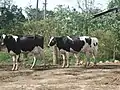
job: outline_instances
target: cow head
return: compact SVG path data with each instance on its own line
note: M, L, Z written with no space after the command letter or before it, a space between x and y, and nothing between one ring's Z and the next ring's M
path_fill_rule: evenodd
M2 34L1 39L1 46L5 45L5 41L7 40L8 36L4 34Z
M48 47L53 46L57 43L56 38L57 37L51 37L48 44Z

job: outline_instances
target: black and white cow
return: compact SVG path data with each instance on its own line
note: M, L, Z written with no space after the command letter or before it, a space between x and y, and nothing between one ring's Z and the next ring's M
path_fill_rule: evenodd
M68 54L70 52L74 53L74 55L76 58L77 59L76 63L78 66L79 62L78 54L79 52L83 52L85 53L87 57L87 61L85 63L85 68L87 64L89 65L90 63L90 59L89 61L90 57L89 59L90 54L92 54L95 61L94 63L96 63L95 57L97 53L98 45L98 39L96 37L82 36L62 36L58 37L51 37L49 41L48 46L52 46L56 45L60 51L64 52L64 53L63 55L62 53L63 59L63 66L61 67L65 67L65 64L67 68L68 66L69 68L69 59L68 61L69 55L68 57L65 56L68 56L64 54L67 53ZM67 58L67 66L65 63L65 59ZM87 62L88 60L88 63Z
M37 35L33 36L29 35L30 36L22 36L8 35L3 34L1 37L1 45L5 45L8 51L8 53L11 53L12 52L13 65L12 70L18 70L18 62L21 52L28 52L26 53L31 52L34 54L34 58L32 59L34 59L31 69L33 68L36 62L36 58L35 55L37 54L41 54L41 50L43 50L44 44L44 37L42 36Z

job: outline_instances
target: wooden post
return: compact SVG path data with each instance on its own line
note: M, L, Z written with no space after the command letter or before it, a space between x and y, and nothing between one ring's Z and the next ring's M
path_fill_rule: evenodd
M39 0L37 0L36 7L36 21L38 18L38 4Z
M113 60L115 60L116 50L115 46L114 45L113 56Z
M44 20L46 17L46 10L47 4L47 0L44 1L46 2L42 4L44 4Z
M58 60L58 54L57 47L55 45L53 48L53 65L56 65Z

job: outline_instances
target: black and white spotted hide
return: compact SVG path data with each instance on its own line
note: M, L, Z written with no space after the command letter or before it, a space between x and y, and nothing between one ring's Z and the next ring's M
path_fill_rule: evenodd
M18 61L20 57L20 54L23 53L29 53L29 52L33 53L34 60L31 68L33 68L35 66L36 60L36 54L41 54L41 51L43 51L44 41L44 37L42 36L37 35L33 36L29 35L30 36L22 36L8 35L3 34L1 37L1 45L5 45L8 51L8 53L11 53L12 51L13 66L12 70L18 70Z
M56 45L60 52L64 52L64 54L62 54L63 58L63 66L61 67L65 67L65 64L67 68L68 66L69 68L69 61L67 56L69 56L69 53L73 53L77 60L76 63L76 65L78 65L80 61L79 60L79 52L84 52L86 54L87 58L87 62L86 60L85 65L86 67L87 63L88 60L88 65L90 61L89 60L90 53L93 53L95 55L97 52L98 45L98 41L97 38L93 38L88 36L80 36L82 37L78 36L61 36L59 37L51 37L48 44L48 47ZM64 63L66 62L65 59L67 59L67 64Z

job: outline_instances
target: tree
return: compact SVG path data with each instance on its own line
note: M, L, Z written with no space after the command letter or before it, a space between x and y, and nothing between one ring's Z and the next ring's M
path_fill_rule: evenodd
M120 5L120 0L111 0L108 5L108 8L119 7Z
M78 6L78 8L82 11L82 15L83 14L85 18L85 23L84 21L85 25L84 23L85 34L88 35L89 33L89 27L88 27L91 22L90 21L91 15L101 11L102 10L97 7L95 7L94 2L95 4L95 0L77 0Z
M1 15L0 16L0 29L4 29L5 30L1 32L11 32L13 28L14 31L14 27L15 29L18 24L18 26L21 24L19 23L25 21L25 18L23 14L22 13L22 8L18 8L18 6L16 5L12 5L10 2L10 1L11 0L7 0L2 4L4 5L0 7L0 11ZM9 1L8 3L7 1L8 1Z
M35 20L36 18L36 8L32 8L31 5L30 6L25 8L25 11L29 20ZM44 18L44 10L42 9L41 11L38 7L38 13L37 14L38 16L37 20L43 20ZM50 17L54 16L54 12L52 11L46 11L46 16L47 18Z

